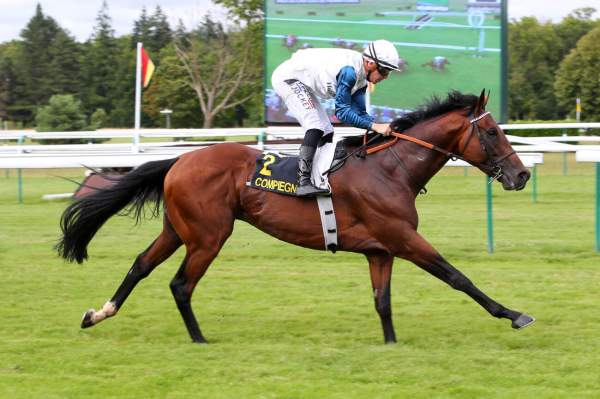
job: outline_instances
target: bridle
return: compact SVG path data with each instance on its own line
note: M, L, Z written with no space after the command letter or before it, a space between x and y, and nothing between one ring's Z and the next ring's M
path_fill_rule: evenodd
M513 150L495 159L492 151L490 150L491 144L489 137L492 134L482 135L478 122L488 116L491 112L487 111L480 115L469 120L471 127L468 138L459 154L448 151L431 143L401 133L393 132L391 134L395 139L375 147L367 149L365 153L370 154L391 146L396 143L399 139L412 142L429 149L442 153L450 160L455 160L459 159L481 169L489 176L491 181L500 179L503 175L502 162L515 153ZM476 133L481 146L487 157L486 161L481 163L468 160L463 156L474 134Z
M471 129L461 153L461 157L457 158L462 160L485 171L490 178L490 182L500 179L503 175L502 162L516 152L512 150L497 158L494 158L493 151L490 150L491 143L490 142L490 138L491 134L482 135L478 122L491 114L487 111L477 117L470 119ZM479 163L468 161L462 156L467 148L474 134L475 131L476 133L483 151L487 154L487 160L483 163Z

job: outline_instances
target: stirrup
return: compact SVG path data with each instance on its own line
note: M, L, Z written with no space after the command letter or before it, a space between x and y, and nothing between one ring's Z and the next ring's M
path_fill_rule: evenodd
M311 184L306 185L298 186L296 192L296 196L301 197L323 196L327 196L331 194L330 189L323 189L315 186Z

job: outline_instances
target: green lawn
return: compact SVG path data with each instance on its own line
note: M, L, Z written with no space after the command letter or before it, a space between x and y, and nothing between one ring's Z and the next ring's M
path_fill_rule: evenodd
M538 203L532 204L530 187L520 193L504 192L494 184L495 254L486 253L484 177L473 169L465 177L462 168L446 169L429 184L429 193L419 198L422 234L485 292L502 303L537 317L536 324L520 332L511 329L508 321L493 319L470 299L404 261L396 261L392 286L392 299L398 344L384 346L379 320L373 307L367 264L361 255L340 253L333 254L294 247L271 238L244 223L238 223L230 240L197 288L193 303L209 345L193 345L190 341L167 286L184 254L180 251L138 286L117 316L87 330L78 329L81 315L88 307L99 307L112 295L138 253L150 243L161 228L156 219L136 227L129 218L115 217L100 231L90 246L90 261L82 265L65 264L51 249L59 234L58 219L67 202L44 202L40 195L72 191L72 184L54 176L81 177L81 170L25 171L25 205L16 204L16 173L0 174L0 290L4 304L0 310L0 398L397 398L597 398L599 393L600 313L598 309L599 256L593 251L594 171L592 165L569 163L569 176L562 176L561 155L548 155L538 171Z

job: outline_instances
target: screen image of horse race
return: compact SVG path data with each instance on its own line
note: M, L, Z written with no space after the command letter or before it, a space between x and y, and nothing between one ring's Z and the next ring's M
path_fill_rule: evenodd
M501 41L503 25L501 0L432 0L428 1L392 0L267 0L266 5L265 118L267 122L293 122L282 103L272 89L270 79L275 68L298 50L314 47L347 48L361 52L371 40L386 39L395 44L401 58L402 72L393 72L387 80L370 89L370 112L379 122L387 122L422 104L432 95L444 97L449 90L457 90L467 93L478 93L484 88L492 90L488 109L500 119L502 78L501 74L502 48ZM334 115L333 100L323 101L333 121L337 122Z

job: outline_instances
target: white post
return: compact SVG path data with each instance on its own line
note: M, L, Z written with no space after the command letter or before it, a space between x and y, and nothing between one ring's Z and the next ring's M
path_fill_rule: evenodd
M478 51L478 55L479 57L483 57L485 46L485 31L484 29L480 29L479 38Z
M135 123L134 127L135 131L133 139L133 143L132 152L135 153L139 152L140 133L139 131L141 123L141 94L142 89L141 84L142 76L142 43L138 41L137 45L136 62L136 78L135 101Z

